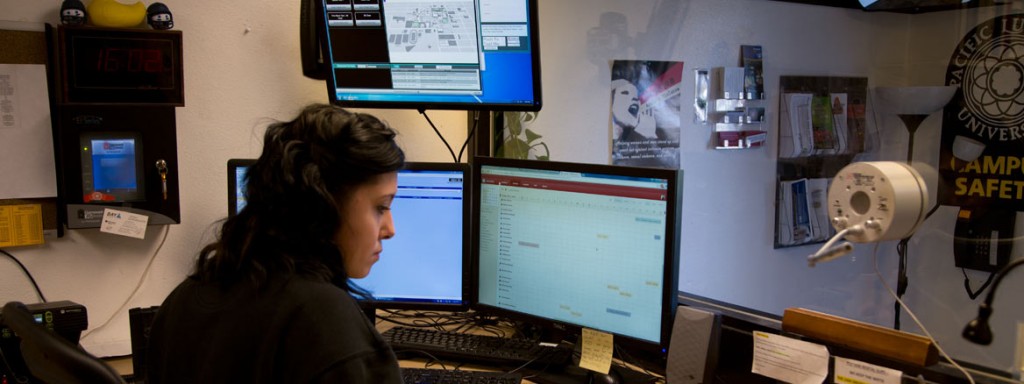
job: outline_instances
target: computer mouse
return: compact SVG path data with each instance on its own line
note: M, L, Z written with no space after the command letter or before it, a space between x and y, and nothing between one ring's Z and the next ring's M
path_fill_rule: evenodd
M613 370L606 374L592 372L590 376L591 377L590 384L620 384L619 375Z

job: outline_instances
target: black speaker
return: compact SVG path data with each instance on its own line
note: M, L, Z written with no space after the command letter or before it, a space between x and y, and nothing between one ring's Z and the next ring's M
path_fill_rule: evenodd
M666 375L667 384L712 384L717 363L721 326L720 314L687 306L678 306L675 315L668 353Z
M131 308L129 311L129 319L133 372L133 383L142 384L146 383L146 363L150 333L151 324L158 310L158 305L146 308Z

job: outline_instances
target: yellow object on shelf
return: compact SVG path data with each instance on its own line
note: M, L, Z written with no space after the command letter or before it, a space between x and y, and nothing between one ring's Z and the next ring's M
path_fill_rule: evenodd
M127 27L134 27L142 24L145 19L146 13L146 6L140 1L130 5L121 3L115 0L93 0L87 7L88 17L91 23L97 26L126 28Z

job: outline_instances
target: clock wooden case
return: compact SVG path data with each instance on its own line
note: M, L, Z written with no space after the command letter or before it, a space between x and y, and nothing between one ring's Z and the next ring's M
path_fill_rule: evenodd
M182 35L181 31L136 29L106 28L87 26L58 26L57 31L58 99L61 104L134 104L184 106L182 48Z

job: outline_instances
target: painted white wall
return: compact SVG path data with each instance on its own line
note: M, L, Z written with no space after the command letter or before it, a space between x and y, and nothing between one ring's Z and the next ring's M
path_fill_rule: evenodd
M773 250L777 91L779 75L867 76L871 86L942 84L949 55L961 37L976 24L1002 13L1021 12L1019 1L1005 7L909 16L757 0L540 0L544 107L533 127L552 150L552 160L608 163L609 59L684 60L687 75L692 69L736 65L741 44L763 45L770 139L766 148L737 151L712 150L710 128L694 123L689 104L694 80L684 75L681 158L685 173L681 243L680 290L775 315L794 305L891 327L892 301L874 274L871 246L859 245L851 256L810 269L804 260L814 246ZM324 100L323 84L300 76L297 40L298 2L225 0L215 1L165 1L175 15L176 28L185 32L186 107L177 109L183 224L169 227L169 234L141 288L125 308L156 305L184 275L196 250L209 239L211 224L226 214L224 160L233 157L253 157L258 155L261 118L286 118L307 102ZM1020 278L1005 280L992 322L998 339L991 347L976 347L959 338L960 328L975 315L977 301L970 301L963 290L961 272L953 267L950 235L955 211L942 208L921 229L911 242L909 304L944 347L957 358L1003 370L1012 371L1017 323L1024 319L1024 310L1009 305L1024 283ZM129 295L158 244L165 228L149 228L146 240L121 239L91 230L77 230L44 246L11 249L34 274L50 300L70 299L88 306L92 328L106 320ZM450 156L422 118L409 111L373 111L395 126L411 160L448 161ZM863 158L900 160L908 139L895 118L878 114L869 117L869 128L877 131L874 151ZM122 309L108 326L89 335L82 343L94 353L116 355L130 351L126 309ZM0 19L55 23L60 1L0 0ZM36 301L35 295L15 265L0 260L0 294L6 300ZM623 44L596 44L588 37L604 13L620 14L628 26ZM939 118L933 116L918 131L915 158L926 164L937 160ZM450 142L461 143L465 136L465 112L428 112ZM878 247L879 267L892 285L896 256L894 243ZM918 331L905 314L904 329ZM934 188L934 171L928 185Z

